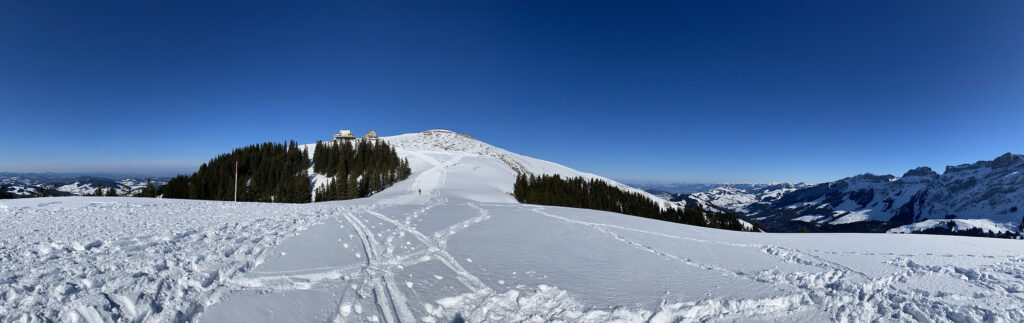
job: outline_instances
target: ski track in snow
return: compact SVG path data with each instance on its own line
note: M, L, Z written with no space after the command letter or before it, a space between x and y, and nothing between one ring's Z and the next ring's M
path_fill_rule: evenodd
M481 169L494 166L487 159L456 151L401 150L402 155L418 162L412 177L368 199L299 205L86 197L32 199L0 201L0 264L0 321L161 322L236 320L264 320L356 322L449 322L459 316L469 322L568 321L574 322L783 321L905 321L942 322L1024 321L1024 248L1019 241L958 237L858 234L775 234L730 232L667 223L602 212L553 207L476 200L450 192L464 191ZM536 226L560 226L557 234L593 237L575 250L622 248L633 250L645 266L670 268L685 275L663 279L686 281L688 276L704 278L678 290L628 290L630 277L619 277L620 281L592 281L593 290L546 278L557 273L560 258L530 262L543 268L487 267L503 254L470 254L466 244L486 243L465 238L511 217L531 232L516 232L524 240L545 232ZM338 255L336 261L271 268L269 262L292 264L296 251L283 249L288 242L315 237L313 232L338 234L326 245L318 245L313 260ZM608 265L601 258L570 266L589 279L588 268ZM591 304L588 295L619 294L613 306ZM724 291L707 287L716 285L743 286L751 290ZM458 147L459 138L446 138L445 147ZM635 299L654 300L655 306L636 305ZM248 296L270 301L231 302ZM748 257L755 260L723 258L718 254ZM503 177L477 179L482 182L513 179ZM296 304L264 309L293 299ZM309 305L313 300L326 298L323 305ZM503 241L514 248L520 242Z

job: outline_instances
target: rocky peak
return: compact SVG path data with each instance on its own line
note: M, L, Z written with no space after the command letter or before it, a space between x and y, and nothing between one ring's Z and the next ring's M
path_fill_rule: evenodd
M877 175L870 173L863 173L865 174L856 175L849 178L849 182L860 182L883 183L892 181L896 179L896 177L892 175Z
M976 169L984 167L997 168L1006 168L1019 163L1024 160L1024 156L1020 155L1015 155L1008 152L998 157L991 161L981 161L971 164L964 164L956 166L946 166L946 172L956 172Z
M1016 163L1022 160L1022 155L1014 155L1008 152L998 157L991 162L991 168L1003 168L1011 166Z
M937 177L940 175L929 167L923 166L907 171L902 177L914 176Z

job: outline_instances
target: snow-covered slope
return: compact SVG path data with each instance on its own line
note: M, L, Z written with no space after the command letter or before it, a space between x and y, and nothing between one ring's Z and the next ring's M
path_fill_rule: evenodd
M567 321L571 322L786 321L1018 321L1024 318L1024 245L1015 240L913 235L841 234L777 234L722 231L591 210L517 204L507 193L511 166L497 156L447 149L451 133L435 137L424 135L393 141L414 166L411 177L365 199L294 205L130 198L75 197L0 200L0 317L0 321L159 322L184 321L229 322L450 322L460 318L470 322ZM520 159L522 167L558 171L554 165Z
M582 177L588 180L593 179L601 180L624 191L639 193L660 204L663 208L679 206L662 198L646 192L594 174L577 171L562 165L510 152L483 142L467 135L441 129L435 129L417 133L413 133L378 138L394 146L400 158L407 158L414 173L430 170L439 159L470 157L488 163L489 173L477 175L486 177L475 179L488 184L486 191L475 191L472 198L482 202L511 202L515 199L510 195L517 174L552 175L556 174L565 177ZM311 166L309 171L315 187L325 185L331 179L314 173ZM312 158L315 144L301 146L307 150Z
M689 194L688 197L706 203L735 212L741 213L746 213L751 205L758 203L769 203L778 199L784 194L807 186L806 184L800 183L773 183L769 184L746 184L741 187L732 185L725 185L703 192Z
M102 186L104 191L113 186L119 195L126 195L140 192L146 185L146 179L135 177L119 177L115 178L77 174L29 173L12 173L2 172L0 176L0 185L4 185L8 191L16 196L26 197L35 193L39 185L43 185L48 189L56 184L58 195L68 195L77 196L94 194L97 187ZM157 178L152 180L153 184L158 187L166 183L166 178Z
M874 221L878 226L863 226L864 230L901 226L891 232L918 231L935 227L943 219L961 219L962 228L983 228L987 232L1016 232L1024 216L1024 156L1007 153L993 160L948 167L941 175L926 167L910 170L902 176L863 174L821 184L784 187L772 190L747 190L724 187L701 193L692 194L691 197L724 208L743 213L775 230L791 229L810 223L838 225Z

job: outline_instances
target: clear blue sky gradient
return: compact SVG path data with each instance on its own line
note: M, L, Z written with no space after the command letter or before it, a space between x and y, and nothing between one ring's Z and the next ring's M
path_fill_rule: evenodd
M792 181L821 182L864 172L901 174L914 166L943 166L991 159L1005 152L1024 152L1024 1L622 1L617 3L530 1L304 2L66 1L6 1L0 9L0 171L93 171L165 174L190 171L213 156L246 144L293 139L307 144L347 128L362 133L372 127L385 136L442 127L464 133L509 150L619 179L691 182Z

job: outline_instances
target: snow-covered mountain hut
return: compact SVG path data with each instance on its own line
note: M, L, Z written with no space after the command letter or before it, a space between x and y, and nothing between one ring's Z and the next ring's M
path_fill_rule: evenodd
M337 141L343 141L348 140L355 139L354 135L352 134L350 130L340 130L339 133L334 135L334 140Z
M378 138L378 137L377 133L373 130L371 129L365 134L363 138L366 139L370 139L374 140Z

